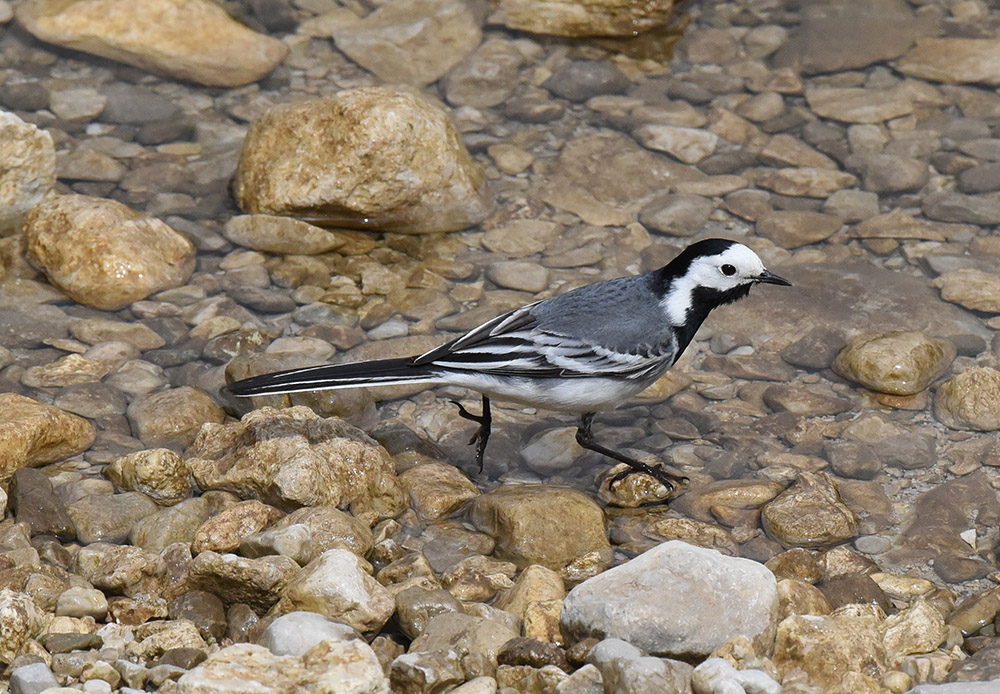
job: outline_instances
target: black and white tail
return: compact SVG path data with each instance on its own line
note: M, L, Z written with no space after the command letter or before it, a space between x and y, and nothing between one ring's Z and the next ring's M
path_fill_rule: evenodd
M243 397L317 390L386 385L400 385L418 383L434 383L440 376L430 365L415 365L413 358L387 359L308 367L266 374L241 380L229 386L229 391L234 395Z

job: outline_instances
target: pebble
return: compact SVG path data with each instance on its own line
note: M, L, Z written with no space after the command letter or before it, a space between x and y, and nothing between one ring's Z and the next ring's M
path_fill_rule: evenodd
M0 394L0 460L4 461L0 469L0 477L8 478L21 466L37 466L63 459L87 450L95 440L96 432L88 421L54 407L14 393Z
M761 522L768 534L788 548L793 546L813 548L835 545L855 537L858 533L858 518L841 500L832 480L828 477L802 471L794 485L761 508Z
M876 391L897 395L912 395L923 390L949 367L956 355L956 349L951 341L935 339L919 331L899 331L884 333L869 333L856 336L838 354L832 366L837 373Z
M932 283L941 290L941 296L944 300L956 303L969 309L991 313L1000 313L1000 302L994 292L1000 289L1000 274L988 272L973 268L962 268L944 272Z
M955 429L970 429L989 432L1000 428L1000 373L995 369L986 367L975 367L965 370L944 382L938 389L934 404L935 417L945 425Z
M333 620L311 611L298 611L285 614L273 620L262 633L258 640L259 644L266 647L275 655L281 656L286 655L301 656L318 644L325 641L343 642L356 640L360 637L354 630L345 624Z

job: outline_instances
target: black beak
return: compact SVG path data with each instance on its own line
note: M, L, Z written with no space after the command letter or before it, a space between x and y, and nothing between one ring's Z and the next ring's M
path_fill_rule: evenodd
M755 280L759 283L766 283L787 286L792 286L791 282L765 269Z

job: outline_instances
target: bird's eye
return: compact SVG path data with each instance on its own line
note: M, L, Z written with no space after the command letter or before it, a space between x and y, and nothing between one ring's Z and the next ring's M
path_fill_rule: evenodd
M736 273L736 269L733 265L729 264L723 264L720 269L723 274L727 276L731 276Z

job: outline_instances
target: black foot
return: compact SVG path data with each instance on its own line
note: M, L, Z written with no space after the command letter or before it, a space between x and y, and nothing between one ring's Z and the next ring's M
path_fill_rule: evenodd
M460 416L471 421L478 422L480 426L469 442L469 445L477 444L477 450L476 461L478 465L479 472L482 473L484 465L484 456L487 443L491 433L491 426L492 420L490 408L490 402L487 396L483 394L482 399L482 415L476 415L470 412L458 401L452 401L459 409Z
M594 413L585 413L582 418L581 425L577 431L576 440L584 448L601 454L620 462L627 464L631 469L623 471L610 479L609 486L619 482L632 474L647 474L663 484L670 491L674 490L680 482L688 481L686 477L672 474L659 467L649 465L596 443L593 439L591 429Z

